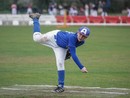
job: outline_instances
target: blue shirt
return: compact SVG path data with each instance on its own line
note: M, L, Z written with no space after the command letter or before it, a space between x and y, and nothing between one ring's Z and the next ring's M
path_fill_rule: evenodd
M77 64L80 69L82 69L84 67L81 63L76 54L76 47L80 46L85 43L84 42L84 41L79 42L77 38L77 33L70 32L66 31L59 31L56 36L56 41L57 45L65 49L69 49L72 57L75 63Z

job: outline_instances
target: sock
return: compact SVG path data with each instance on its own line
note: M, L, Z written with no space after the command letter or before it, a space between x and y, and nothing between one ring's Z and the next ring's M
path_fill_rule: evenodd
M65 74L65 70L61 70L59 71L58 72L58 85L62 85L60 86L64 87L64 82Z
M40 27L39 20L36 18L34 18L33 21L34 27L33 28L33 32L40 32Z

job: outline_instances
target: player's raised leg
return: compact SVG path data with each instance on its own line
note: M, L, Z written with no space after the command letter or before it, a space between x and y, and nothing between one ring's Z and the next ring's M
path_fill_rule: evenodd
M32 18L33 22L33 40L37 42L40 42L42 37L42 34L40 32L40 26L39 22L40 14L38 13L32 13L28 15L30 16L28 17Z
M40 32L40 26L39 22L40 14L38 13L32 13L28 15L30 16L28 17L32 18L34 26L33 30L34 34L36 32Z

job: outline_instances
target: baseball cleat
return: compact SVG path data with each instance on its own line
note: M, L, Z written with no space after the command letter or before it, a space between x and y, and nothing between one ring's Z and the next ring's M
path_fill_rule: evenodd
M39 19L41 15L42 14L36 13L32 13L28 15L30 16L29 17L33 19L35 18Z
M62 87L60 86L62 85L57 85L57 86L54 90L54 92L59 93L60 93L64 92L64 88Z

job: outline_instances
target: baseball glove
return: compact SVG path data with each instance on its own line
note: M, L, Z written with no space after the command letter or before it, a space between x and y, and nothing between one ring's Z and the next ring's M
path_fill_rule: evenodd
M68 48L65 59L66 60L70 59L71 56L70 51Z

